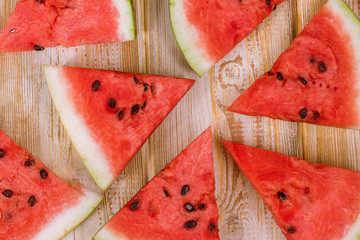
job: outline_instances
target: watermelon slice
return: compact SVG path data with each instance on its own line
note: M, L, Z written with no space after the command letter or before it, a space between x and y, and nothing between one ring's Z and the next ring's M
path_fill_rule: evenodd
M0 129L0 240L42 240L59 239L90 215L100 202L103 197L80 186L72 187L54 174L41 162L36 158L20 147L4 133Z
M183 240L204 239L219 239L218 232L218 211L215 196L215 184L213 164L213 150L211 129L210 127L184 150L156 176L133 197L94 237L95 240L114 240L127 239L138 240L142 239L153 240L168 240L179 239Z
M258 192L266 205L271 211L276 222L288 240L360 240L360 173L344 169L326 165L316 164L312 164L304 160L269 151L243 145L223 140L223 144L234 158L236 162Z
M60 45L67 47L88 44L121 42L135 39L135 30L132 9L130 0L26 0L22 0L17 3L15 8L0 35L0 52L27 51L33 50L38 51L44 50L45 47L52 47Z
M235 0L170 0L170 12L172 28L179 46L191 68L200 76L204 74L215 64L229 52L241 41L249 34L275 9L277 5L285 0L247 0L243 1Z
M305 122L329 126L360 129L360 21L342 0L329 0L326 4L293 42L289 49L280 56L270 71L259 78L229 107L230 111L253 116L257 115L291 121Z
M148 138L192 86L195 80L173 78L153 75L125 73L101 70L64 67L54 67L46 66L45 71L51 95L64 125L70 137L98 186L104 190L108 188Z

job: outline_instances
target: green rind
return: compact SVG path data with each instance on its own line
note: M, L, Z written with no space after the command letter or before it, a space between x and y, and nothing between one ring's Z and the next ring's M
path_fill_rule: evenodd
M97 157L87 157L82 153L84 152L88 153L90 151L84 151L84 146L81 146L79 139L75 140L77 136L76 134L71 134L72 130L71 132L69 121L66 117L67 116L72 118L72 123L79 123L79 121L82 121L81 118L76 118L76 111L72 109L72 105L68 101L67 93L65 89L64 84L60 84L64 77L56 75L61 73L61 67L49 66L45 65L44 70L50 94L52 98L55 107L60 117L61 122L62 122L66 132L74 145L76 150L82 159L90 174L93 179L98 186L104 191L111 185L115 178L109 176L113 175L107 167L106 162L101 165L99 161L102 159L102 155L99 151L95 151ZM81 129L82 135L88 136L87 139L91 143L88 143L86 147L91 146L93 152L96 147L97 149L96 143L87 133L88 129ZM97 159L97 164L92 164L90 160ZM64 103L68 102L66 105L70 106L63 108ZM79 130L83 124L77 126L77 130ZM66 114L62 112L67 111ZM99 169L104 170L100 171Z
M354 51L353 51L355 59L353 66L357 70L356 77L358 79L355 79L357 83L356 86L357 89L360 93L360 21L350 7L342 0L329 0L325 6L329 7L333 13L342 19L344 23L341 29L346 32L347 32L351 40L348 44L352 46ZM360 95L356 101L359 114L359 120L360 118ZM352 126L351 128L360 130L360 124L357 126Z
M355 223L351 226L350 230L349 230L344 238L341 239L344 240L360 240L360 213Z
M184 0L169 0L169 7L171 24L174 36L178 45L186 60L190 66L196 73L200 77L206 73L216 62L210 60L205 57L206 53L204 53L204 50L197 48L196 43L197 39L194 37L195 33L192 34L190 28L189 31L181 30L181 27L185 26L186 22L178 22L175 17L175 15L180 15L183 10L177 5ZM189 35L195 38L194 39L188 40Z
M86 219L91 215L101 202L103 198L103 196L94 192L86 191L81 200L82 200L78 205L67 210L67 212L63 212L64 215L60 215L55 217L50 224L45 225L42 230L36 236L31 239L35 240L42 240L48 237L48 239L54 239L52 238L60 239L65 236L71 231L82 223ZM62 230L60 228L66 219L64 216L69 217L69 214L76 214L76 219L74 225L69 225L67 230L66 228ZM84 204L87 205L86 203L91 201L91 207L87 208L87 211L81 212ZM63 235L57 235L59 231L63 231ZM56 231L51 231L52 228L53 230L56 225L57 227ZM74 221L74 216L73 219L68 221ZM69 223L67 220L65 224ZM60 226L57 225L60 223ZM79 216L80 213L80 218Z
M344 10L344 15L350 18L350 20L351 20L358 24L358 30L360 35L360 21L356 15L348 5L342 0L329 0L328 3L329 4L336 4L340 9Z
M129 24L125 25L130 33L130 35L125 37L124 41L128 41L133 40L136 38L136 29L134 16L132 4L130 0L112 0L118 4L117 7L119 12L120 12L125 9L127 9L129 13L128 17L127 19ZM120 14L120 20L122 16L121 15L123 14ZM123 4L120 3L122 2Z
M62 236L60 237L62 238L64 237L70 232L77 227L87 219L96 209L100 204L102 202L103 198L101 198L95 206L94 204L94 207L84 216L83 220L76 225L71 229L68 231Z

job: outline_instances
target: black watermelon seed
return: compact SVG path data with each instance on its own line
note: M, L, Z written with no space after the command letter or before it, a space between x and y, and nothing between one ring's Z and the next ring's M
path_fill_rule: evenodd
M141 107L141 109L144 109L146 106L146 102L144 102L144 103Z
M299 77L300 81L304 84L307 84L307 82L303 77Z
M5 156L6 154L4 150L2 149L0 149L0 158L6 157Z
M140 202L136 201L132 203L129 207L131 210L135 210L139 207L139 203Z
M301 109L300 113L298 114L300 114L300 118L303 119L305 119L307 115L307 109L303 108L305 109Z
M274 10L278 9L277 8L277 5L275 5L273 9Z
M10 190L5 190L2 194L6 197L8 198L11 197L12 193L12 191Z
M317 111L316 111L313 116L313 119L318 119L320 117L320 113Z
M12 34L16 32L15 31L17 30L13 29L9 32Z
M118 114L118 118L119 120L122 119L122 118L124 114L123 110L121 110Z
M208 228L209 231L212 231L216 228L214 224L213 223L209 223Z
M31 207L33 207L36 203L35 197L33 196L31 196L28 201L28 205Z
M39 45L34 45L34 50L37 51L43 51L45 48Z
M92 84L92 90L94 91L98 91L100 87L100 81L97 80L93 82L95 83Z
M327 71L327 67L323 62L319 62L318 64L319 68L322 72L326 72Z
M43 0L37 0L38 3L43 3L45 1Z
M116 101L113 99L109 99L108 102L107 101L109 107L113 109L114 108L116 107Z
M139 84L139 80L135 77L133 77L135 84Z
M131 110L131 114L134 115L138 113L140 106L137 104L133 106Z
M147 91L149 87L149 85L145 83L143 84L144 88L144 91Z
M198 208L198 209L202 209L205 208L205 204L203 202Z
M192 220L187 222L183 225L187 228L192 228L196 227L197 224L196 221L195 221Z
M291 226L287 229L288 232L292 234L293 233L295 233L295 227Z
M8 220L12 219L12 214L11 213L7 213L6 216L7 221Z
M188 193L190 189L188 185L184 185L181 190L181 195L184 196Z
M40 176L42 179L46 179L48 175L47 171L45 169L41 169L40 172Z
M287 199L286 195L282 192L278 192L277 195L280 199L285 201Z
M311 58L310 60L310 64L311 62L312 64L316 62L317 61L313 58Z
M269 5L271 4L271 0L266 0L266 4Z
M168 191L164 189L163 191L166 197L169 197L169 195Z
M25 163L25 166L29 167L35 165L35 160L31 159L29 161L28 159Z
M192 204L188 203L184 204L185 211L186 210L190 212L193 212L195 210Z
M283 80L284 78L282 74L281 73L277 73L277 79L279 80Z

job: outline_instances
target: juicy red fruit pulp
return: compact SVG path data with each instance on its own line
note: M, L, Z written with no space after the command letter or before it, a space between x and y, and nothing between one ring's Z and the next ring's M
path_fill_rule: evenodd
M119 40L118 25L119 13L115 8L112 0L95 1L83 0L22 0L17 3L16 7L0 35L0 52L21 51L27 51L31 50L40 51L44 50L44 47L53 47L59 45L67 47L86 44L92 44L106 42L110 43L121 41L121 35Z
M50 221L70 206L76 205L82 195L77 191L55 175L41 162L25 150L21 148L0 130L0 240L19 239L19 240L33 238Z
M191 0L189 1L184 1L184 6L186 15L191 24L195 26L200 35L201 43L202 48L205 46L207 54L209 55L210 59L216 62L223 57L237 45L242 40L249 34L275 9L277 5L284 1L284 0L215 0Z
M358 100L360 96L356 61L351 38L343 26L343 20L330 9L326 4L293 42L287 51L282 54L269 72L259 78L229 107L230 111L251 115L258 115L292 121L299 121L331 126L355 128L360 126L360 116Z
M144 187L106 224L103 229L109 231L121 238L122 237L132 239L147 239L151 240L160 239L166 240L175 239L191 240L192 239L219 239L218 232L218 212L215 197L215 184L212 154L212 140L211 129L209 128L181 153Z

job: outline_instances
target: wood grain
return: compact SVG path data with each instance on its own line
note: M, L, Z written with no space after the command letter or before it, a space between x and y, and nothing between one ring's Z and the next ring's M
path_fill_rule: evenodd
M133 0L137 31L137 40L120 44L103 44L70 48L57 47L40 52L29 52L0 54L0 127L23 147L28 149L58 175L69 182L83 184L92 189L98 191L84 165L69 139L59 119L50 97L42 69L43 64L83 67L167 75L171 76L193 78L197 80L196 84L144 145L119 178L105 194L105 199L95 212L83 223L65 237L66 240L76 240L91 239L95 232L113 216L135 193L205 129L211 124L214 128L215 170L220 218L221 239L258 240L284 240L282 234L257 194L219 142L222 138L287 154L302 157L312 162L325 163L360 171L360 135L359 131L339 129L287 122L258 117L250 117L231 113L225 110L254 80L270 68L277 58L291 43L296 36L326 1L322 0L288 0L281 4L262 24L204 76L200 78L190 69L176 43L171 29L167 0ZM0 5L0 27L2 29L15 6L17 0L1 0ZM346 1L358 16L360 11L360 0L348 0Z

